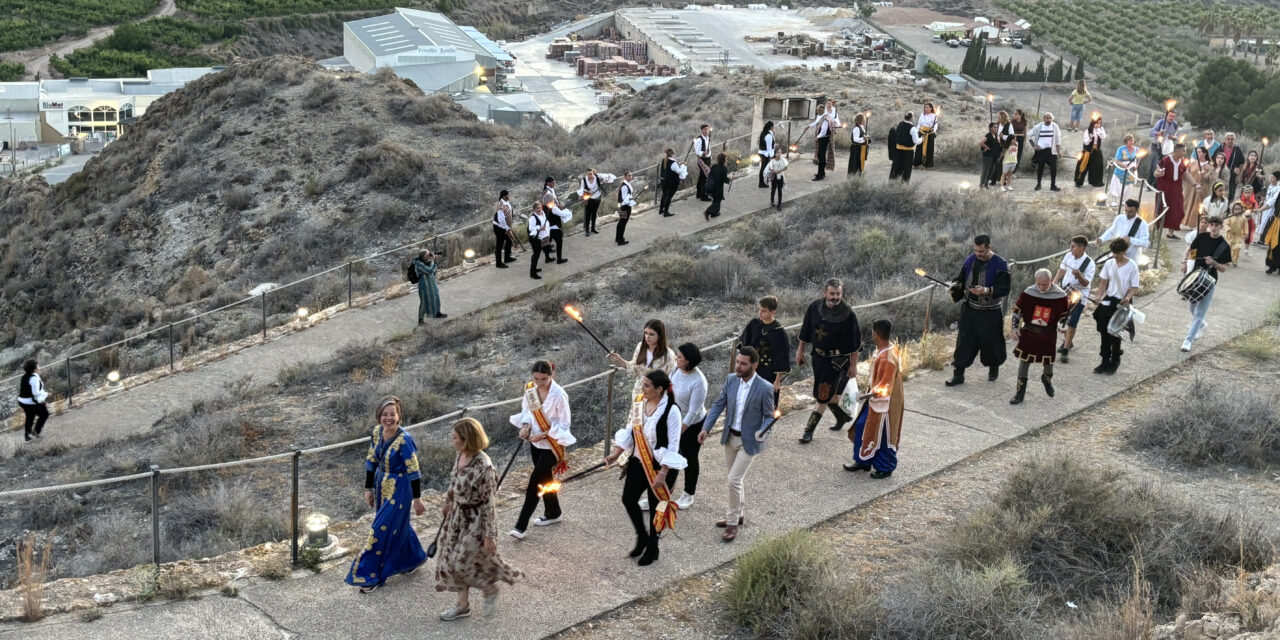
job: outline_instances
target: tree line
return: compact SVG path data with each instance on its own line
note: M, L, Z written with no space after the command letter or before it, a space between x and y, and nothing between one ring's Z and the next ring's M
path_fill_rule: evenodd
M1084 60L1079 58L1076 66L1066 65L1060 57L1046 67L1045 56L1041 55L1035 67L1022 68L1020 63L1015 64L1011 58L1002 63L995 56L988 56L986 35L982 34L970 45L962 65L961 72L979 81L1008 82L1057 83L1084 79Z

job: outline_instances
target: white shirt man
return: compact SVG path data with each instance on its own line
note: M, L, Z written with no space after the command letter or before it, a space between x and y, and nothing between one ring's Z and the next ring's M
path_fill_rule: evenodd
M753 370L751 377L740 384L736 400L736 407L745 407L751 386L757 377ZM747 412L740 410L736 412L734 421L729 427L732 434L740 436L742 431L742 417Z
M1130 246L1126 253L1127 257L1136 263L1142 256L1144 247L1150 246L1149 227L1146 221L1138 216L1137 202L1133 200L1127 200L1125 213L1116 216L1111 226L1100 237L1096 243L1100 245L1115 238L1123 237L1128 239Z

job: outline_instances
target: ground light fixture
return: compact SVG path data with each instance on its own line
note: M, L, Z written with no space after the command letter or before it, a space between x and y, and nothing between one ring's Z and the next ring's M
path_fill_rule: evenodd
M318 548L322 548L328 545L328 526L331 519L326 515L318 513L313 513L306 518L305 527L307 531L307 546Z
M967 180L965 180L960 182L958 186L961 191L967 191L972 187L971 183Z
M301 320L307 318L310 313L309 309L305 307L301 307L297 309L296 314L297 318Z
M463 252L464 262L465 266L469 267L473 267L477 264L475 260L476 252L472 249L468 248Z
M107 375L107 380L110 385L115 386L119 386L121 379L121 373L117 370L111 370Z
M1107 194L1104 192L1100 192L1095 195L1095 205L1102 207L1107 207Z

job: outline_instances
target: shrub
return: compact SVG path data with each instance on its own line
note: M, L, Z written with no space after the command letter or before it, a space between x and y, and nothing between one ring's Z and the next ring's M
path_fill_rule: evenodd
M1280 350L1280 346L1274 333L1267 329L1263 329L1242 336L1232 342L1230 346L1235 353L1258 362L1265 361L1275 357Z
M378 367L385 352L384 348L379 345L377 339L364 341L357 339L348 342L338 349L334 358L330 362L329 372L340 377L348 375L357 368L371 370Z
M1027 577L1042 595L1056 601L1088 602L1119 598L1130 591L1133 580L1133 559L1140 555L1143 561L1142 579L1150 583L1154 601L1161 610L1169 611L1178 605L1183 578L1202 566L1260 568L1273 557L1274 538L1253 522L1238 516L1219 514L1158 491L1148 485L1134 484L1118 471L1084 463L1066 454L1024 462L1012 473L992 503L946 533L937 543L934 557L939 564L973 570L993 566L1008 558L1025 567Z
M881 613L878 602L867 585L857 581L850 582L838 576L835 555L809 531L796 531L758 544L740 559L723 597L727 608L733 619L747 626L758 637L801 638L870 638L875 633Z
M241 188L232 188L222 192L222 200L229 210L234 211L243 211L250 208L254 205L254 200L252 195L248 190Z
M241 548L288 537L288 520L279 509L264 508L259 495L245 482L230 482L219 480L210 487L181 500L173 500L165 521L167 537L171 540L200 540L211 532L225 538Z
M1024 568L1007 556L985 566L973 568L930 565L886 594L887 627L893 631L892 638L906 640L929 640L946 637L970 640L1012 640L1042 638L1032 618L1040 601L1033 595Z
M1125 434L1130 444L1137 447L1157 449L1165 456L1193 466L1221 464L1246 466L1257 470L1280 465L1280 402L1267 390L1209 382L1197 377L1185 392L1168 396L1152 410L1143 413Z
M320 74L313 78L304 89L301 104L307 109L319 109L326 106L337 97L337 82L332 76Z

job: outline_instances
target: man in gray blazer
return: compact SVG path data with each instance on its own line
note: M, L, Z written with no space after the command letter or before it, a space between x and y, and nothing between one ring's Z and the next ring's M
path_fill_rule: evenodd
M772 384L755 375L760 356L754 347L741 347L736 355L733 375L727 378L717 399L711 407L703 423L702 431L698 436L699 443L705 442L706 436L723 412L725 419L721 438L728 470L729 497L725 520L717 521L716 526L726 529L721 539L730 543L736 538L738 529L744 522L744 481L746 473L754 458L762 449L767 435L775 420L775 407Z

